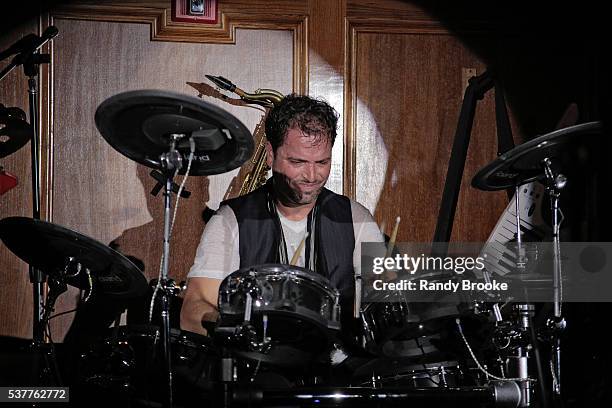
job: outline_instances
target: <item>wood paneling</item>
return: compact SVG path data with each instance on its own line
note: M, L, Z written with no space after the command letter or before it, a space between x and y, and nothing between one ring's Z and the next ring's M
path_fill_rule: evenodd
M309 78L309 88L308 93L312 96L326 100L337 110L340 116L337 137L332 153L332 169L326 187L338 193L343 193L344 142L343 138L344 128L344 102L343 98L344 90L343 72L344 68L344 47L345 31L344 20L346 13L346 6L344 1L311 0L309 11L309 62L308 66Z
M32 337L32 286L29 281L28 265L12 254L4 244L0 242L0 336ZM30 142L15 153L0 159L0 164L6 171L15 175L18 179L18 185L0 197L0 219L11 216L19 216L32 217L31 153ZM24 74L23 69L20 65L11 71L0 83L0 102L8 107L19 107L29 116L27 78ZM0 49L3 50L22 37L32 32L37 32L37 20L32 20L24 23L10 33L0 37ZM0 67L4 68L11 59L2 61Z
M146 278L151 279L158 275L163 238L163 197L148 194L156 183L148 174L150 170L129 160L110 146L98 132L94 123L94 111L103 100L120 92L137 89L164 89L195 96L198 92L186 85L186 81L203 82L205 74L221 75L234 81L244 89L273 88L285 93L292 92L293 40L291 32L279 30L238 30L235 45L150 42L148 26L137 24L56 19L54 23L63 35L55 44L54 79L55 98L54 143L53 222L77 230L106 244L116 240L121 251L144 261ZM236 171L216 176L189 178L185 186L192 194L191 198L181 200L172 240L170 276L178 281L183 280L191 265L204 224L200 215L206 204L213 208L217 207ZM226 104L220 101L207 99L237 116L251 130L261 118L261 111ZM74 306L74 295L63 297L57 310L66 310ZM69 321L68 317L64 321L57 319L55 337L60 338ZM97 52L108 43L116 44L104 53Z
M432 239L464 89L465 69L475 68L480 74L484 68L481 62L467 51L460 42L444 32L433 34L428 30L420 34L415 26L405 34L393 31L388 34L386 27L376 28L369 23L362 32L360 23L350 23L349 87L347 100L352 104L347 110L347 116L351 122L348 145L346 189L371 210L379 222L392 226L396 217L401 215L402 221L398 240L421 242L428 242ZM484 241L497 220L505 202L504 195L496 193L483 193L470 188L470 180L476 171L496 157L496 142L492 95L488 95L480 102L465 170L454 226L452 239L456 241Z
M144 260L147 278L157 277L162 239L162 196L154 197L149 194L154 184L148 169L133 162L114 150L98 133L92 118L101 101L122 91L145 88L170 90L196 96L197 92L184 82L205 82L204 74L224 75L246 91L269 87L285 93L302 91L327 100L341 113L341 124L333 155L334 163L328 187L365 203L380 221L391 227L397 214L403 217L398 240L429 241L432 237L468 68L483 69L483 63L437 21L412 3L399 0L220 0L217 25L171 22L169 0L80 2L59 7L40 19L41 28L54 23L61 32L53 41L53 69L42 73L41 90L43 217L81 232L106 244L115 239L123 252ZM479 103L454 226L453 241L476 241L486 239L507 200L503 193L482 193L468 186L474 172L495 158L496 144L492 93ZM182 280L191 263L203 226L200 214L205 205L216 208L235 172L216 176L190 178L186 185L193 197L180 203L172 244L171 277ZM0 333L30 336L31 292L25 265L3 247L2 282L15 290L0 300L3 317ZM29 151L25 149L1 161L5 168L20 175L20 186L0 199L1 216L30 213ZM16 85L13 77L0 84L3 103L27 108L25 81ZM207 99L237 116L252 130L261 117L259 111ZM1 39L5 45L37 28L36 22ZM60 340L71 319L55 321L54 338ZM58 312L74 306L75 292L62 296ZM483 36L483 26L466 26L464 31Z
M164 41L214 43L234 44L236 40L236 28L249 28L279 30L290 30L294 32L294 89L307 91L307 64L308 52L305 22L307 14L306 2L285 0L261 1L228 0L220 2L218 12L220 17L217 24L204 24L177 22L171 20L171 1L144 2L138 0L126 2L114 1L106 2L102 5L95 1L67 5L54 9L53 14L57 18L121 22L146 23L151 27L150 35L152 40Z

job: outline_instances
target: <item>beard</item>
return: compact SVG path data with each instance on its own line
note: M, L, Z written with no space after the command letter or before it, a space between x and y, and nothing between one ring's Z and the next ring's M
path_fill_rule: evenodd
M292 186L292 181L285 175L281 173L273 171L273 184L277 200L283 205L287 207L298 207L304 205L310 204L316 201L323 187L322 186L312 192L304 193L296 186Z

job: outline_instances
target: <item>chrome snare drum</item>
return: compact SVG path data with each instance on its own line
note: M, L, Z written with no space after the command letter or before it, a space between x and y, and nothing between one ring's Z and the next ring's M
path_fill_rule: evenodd
M274 364L287 365L302 364L327 349L329 343L340 328L339 292L331 286L327 279L306 269L294 266L275 264L266 264L241 269L226 277L220 284L218 306L220 316L215 335L221 337L225 343L245 357Z

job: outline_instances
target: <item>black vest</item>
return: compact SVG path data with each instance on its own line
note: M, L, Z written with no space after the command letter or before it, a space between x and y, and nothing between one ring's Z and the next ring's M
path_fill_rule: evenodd
M341 295L341 303L346 304L352 300L354 289L353 252L355 245L354 232L350 200L344 196L336 194L324 188L317 199L318 213L316 224L315 250L317 254L315 272L325 276L334 288L338 289ZM268 205L269 197L273 192L271 179L265 185L246 195L222 202L232 209L236 217L239 229L239 244L240 268L262 264L280 262L279 247L281 232L280 221L275 213L271 212Z

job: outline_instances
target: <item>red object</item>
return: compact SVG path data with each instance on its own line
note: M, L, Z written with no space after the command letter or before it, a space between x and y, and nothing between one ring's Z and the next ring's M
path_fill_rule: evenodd
M217 24L217 6L218 0L204 0L204 9L202 14L193 14L189 12L190 4L190 0L172 0L171 7L172 14L171 17L172 21L196 23L213 24Z
M16 176L13 175L7 172L0 170L0 195L1 195L13 188L18 184L18 180L17 180Z

